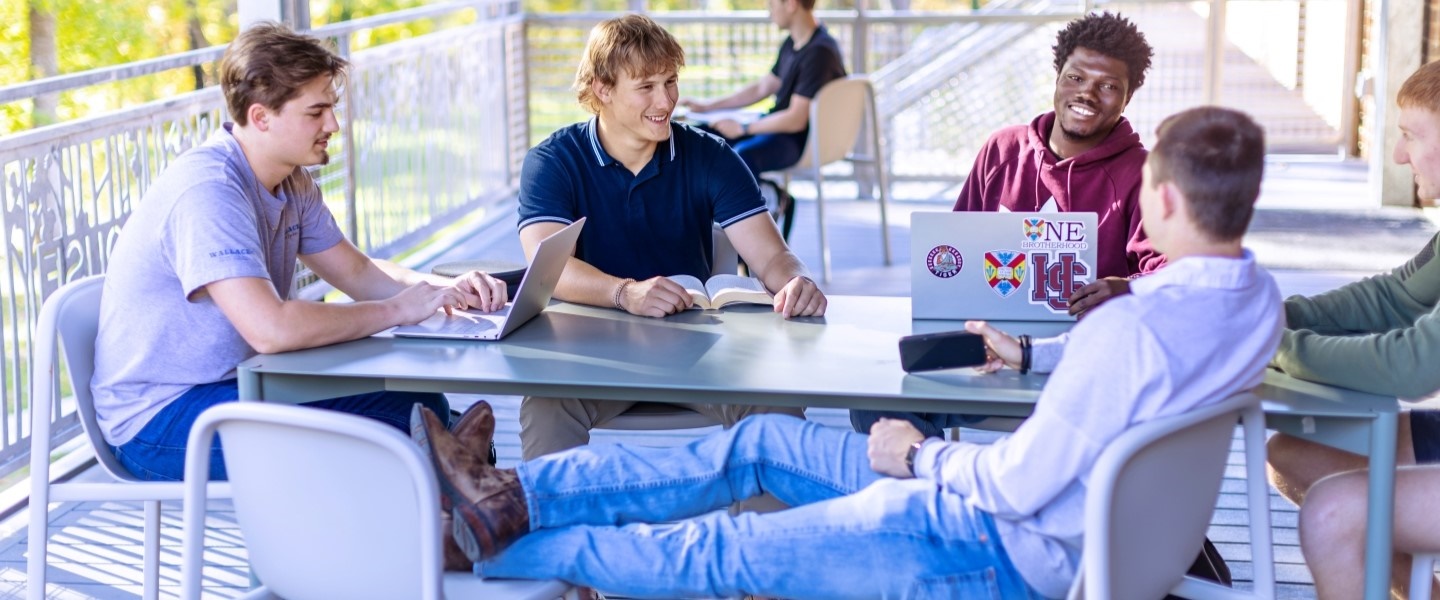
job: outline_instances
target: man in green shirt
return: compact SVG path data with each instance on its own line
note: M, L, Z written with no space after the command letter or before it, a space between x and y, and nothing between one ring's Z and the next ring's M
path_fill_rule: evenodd
M1440 249L1439 234L1410 260L1387 274L1378 275L1314 297L1295 296L1285 301L1287 328L1271 365L1299 378L1408 400L1440 391L1440 261L1434 260ZM1268 443L1271 481L1283 495L1301 506L1299 525L1302 551L1314 577L1318 598L1358 598L1362 596L1366 516L1367 458L1283 434L1277 434ZM1411 554L1440 552L1440 521L1434 508L1440 500L1440 411L1414 410L1399 419L1393 545L1396 553L1391 588L1406 598ZM1420 199L1433 202L1440 198L1440 61L1421 66L1403 85L1398 95L1400 139L1393 152L1395 162L1411 166Z

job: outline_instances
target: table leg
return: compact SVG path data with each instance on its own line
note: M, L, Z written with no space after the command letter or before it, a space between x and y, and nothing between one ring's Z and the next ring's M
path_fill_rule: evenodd
M238 399L242 401L264 401L262 387L260 381L260 375L247 368L242 367L237 370Z
M1380 412L1373 421L1370 442L1365 569L1365 597L1371 600L1384 600L1389 598L1392 544L1394 493L1396 458L1397 412Z

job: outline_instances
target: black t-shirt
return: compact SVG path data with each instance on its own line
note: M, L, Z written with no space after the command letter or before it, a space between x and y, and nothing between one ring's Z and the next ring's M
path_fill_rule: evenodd
M816 30L808 42L797 51L792 37L787 37L779 52L771 73L780 79L781 83L776 95L775 103L770 112L777 112L788 108L793 94L813 99L823 85L847 75L838 44L822 23ZM796 134L803 139L808 132L808 128Z

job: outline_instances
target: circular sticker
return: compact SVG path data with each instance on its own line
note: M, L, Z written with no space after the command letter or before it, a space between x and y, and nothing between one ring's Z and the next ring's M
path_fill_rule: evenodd
M963 267L963 258L957 249L948 245L941 245L932 249L927 255L926 264L928 270L938 278L949 278L959 273Z

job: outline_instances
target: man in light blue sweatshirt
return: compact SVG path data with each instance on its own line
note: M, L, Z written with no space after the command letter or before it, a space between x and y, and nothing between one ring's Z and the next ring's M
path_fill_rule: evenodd
M1111 441L1135 424L1196 409L1258 385L1284 325L1276 284L1241 246L1263 171L1263 132L1250 118L1233 110L1199 107L1167 119L1146 165L1141 202L1148 237L1171 259L1166 269L1132 283L1130 294L1110 299L1063 337L1034 342L1030 368L1051 374L1032 416L1011 436L988 446L926 438L906 420L881 420L868 436L777 415L759 415L679 449L592 445L522 463L517 469L496 469L454 439L431 413L417 406L412 431L431 455L454 518L454 535L482 577L559 579L634 597L725 597L749 594L789 597L1062 597L1076 574L1083 542L1085 483L1099 455ZM1017 368L1025 358L1016 339L982 322L969 322L966 329L984 335L991 360L983 369ZM764 491L795 507L778 513L730 515L715 510Z

